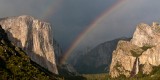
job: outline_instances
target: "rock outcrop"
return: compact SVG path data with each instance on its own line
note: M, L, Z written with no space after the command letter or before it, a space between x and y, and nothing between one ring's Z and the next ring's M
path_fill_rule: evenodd
M22 48L27 54L31 59L43 67L47 69L53 73L58 74L57 68L56 65L55 56L53 46L53 39L51 27L49 23L43 22L33 18L34 17L24 15L24 16L15 17L5 18L1 19L0 21L0 25L2 25L2 28L7 32L9 39L10 40L17 46Z
M116 50L116 46L119 40L130 40L130 38L120 37L122 38L118 38L110 41L107 41L98 45L94 48L90 50L86 50L83 55L74 54L77 56L74 56L74 59L70 60L70 62L77 71L81 73L104 73L109 71L109 66L111 62L112 57L112 53L115 48ZM83 52L79 53L79 54L83 54L81 53Z
M153 22L152 26L147 25L147 24L142 23L138 25L135 31L132 39L131 42L132 43L140 47L142 47L148 45L152 46L156 45L160 43L160 27L158 23L154 22Z
M143 23L137 26L136 30L135 31L132 39L130 40L132 41L119 41L118 45L117 46L116 50L113 51L112 61L110 67L110 73L111 77L117 77L121 75L125 75L127 77L131 77L136 75L140 71L142 71L143 74L149 74L151 73L154 66L160 66L160 31L160 27L158 23L153 22L153 25L149 26L149 25Z

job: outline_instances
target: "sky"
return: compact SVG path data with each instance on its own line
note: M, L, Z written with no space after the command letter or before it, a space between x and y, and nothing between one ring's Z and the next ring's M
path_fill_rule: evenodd
M0 0L0 17L18 16L21 15L29 15L44 21L51 23L53 31L54 38L55 38L62 48L64 52L67 50L80 34L90 26L95 21L101 17L104 17L95 25L96 27L86 34L86 35L80 42L76 47L75 50L81 50L87 48L85 47L90 47L92 48L99 44L104 42L110 40L121 37L131 37L137 25L142 22L145 23L150 24L154 21L160 22L160 0L4 0ZM99 16L103 14L113 6L117 7L112 10L107 16ZM123 3L116 5L117 1L123 1Z

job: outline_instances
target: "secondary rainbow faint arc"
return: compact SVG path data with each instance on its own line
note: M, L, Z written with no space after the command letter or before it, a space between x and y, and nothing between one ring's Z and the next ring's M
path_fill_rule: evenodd
M63 65L69 56L77 46L78 45L79 45L81 41L85 38L87 34L95 28L97 24L103 20L105 18L115 11L117 10L117 8L121 7L125 1L128 1L126 0L119 0L114 4L110 7L110 8L105 11L94 20L89 26L90 27L88 27L77 36L77 37L71 45L67 50L62 57L60 61L61 65L62 63Z
M41 16L43 20L45 20L52 16L53 14L54 16L54 14L60 6L62 4L63 0L57 0L57 2L54 2L54 1L49 5L48 5L42 14L42 16ZM55 3L56 3L56 4L55 5Z

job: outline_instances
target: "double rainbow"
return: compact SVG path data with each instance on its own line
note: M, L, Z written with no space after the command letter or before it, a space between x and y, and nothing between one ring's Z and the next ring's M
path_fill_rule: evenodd
M112 5L109 9L107 9L94 20L85 30L80 33L72 43L71 45L67 50L62 57L60 61L61 64L65 63L65 62L67 59L71 54L74 50L81 42L86 36L86 35L92 31L92 29L93 31L96 26L97 28L97 24L98 24L106 18L111 14L113 13L121 7L122 7L125 2L129 0L118 0L117 2ZM50 3L52 4L48 6L43 14L44 14L42 17L44 20L50 16L54 14L57 8L54 7L56 7L64 1L62 0L58 0L57 5L54 4L56 3Z
M103 18L107 18L110 14L114 13L114 11L115 11L124 5L125 1L128 1L126 0L119 0L114 4L110 7L110 8L106 10L93 21L85 30L80 33L71 45L64 54L60 61L61 64L64 64L67 59L71 54L73 51L81 42L86 36L89 32L91 32L96 26L97 28L97 24L101 22L103 20L105 19Z

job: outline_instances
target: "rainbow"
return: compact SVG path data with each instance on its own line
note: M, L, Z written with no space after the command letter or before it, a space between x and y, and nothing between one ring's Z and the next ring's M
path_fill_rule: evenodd
M77 37L71 45L67 50L62 57L60 61L61 64L64 64L67 59L74 50L86 36L87 34L95 28L98 23L99 23L105 18L118 9L122 6L123 6L125 1L128 1L126 0L119 0L114 4L110 7L110 8L105 11L94 20L89 26L90 27L88 27L77 36Z

